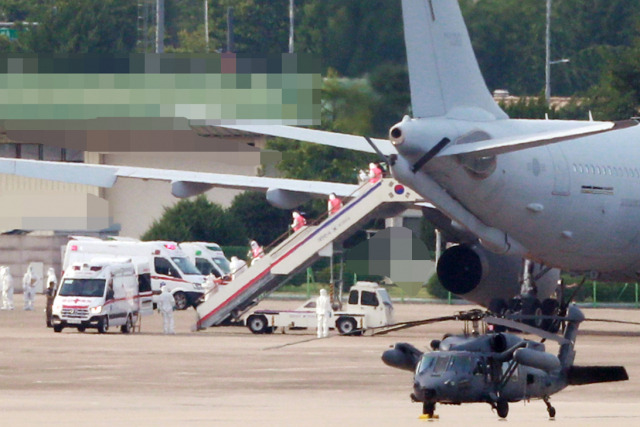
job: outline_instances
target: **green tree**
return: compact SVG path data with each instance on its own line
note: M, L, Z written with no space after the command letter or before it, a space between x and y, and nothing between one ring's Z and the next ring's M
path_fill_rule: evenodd
M162 217L154 222L148 231L143 234L141 240L198 241L216 242L221 245L242 245L246 243L246 232L241 222L232 215L227 214L221 206L208 200L203 194L193 199L183 199L171 207L165 207Z
M288 230L291 219L291 215L289 211L276 208L268 203L264 193L252 191L247 191L236 196L228 210L227 214L240 222L245 230L245 239L241 244L247 244L247 239L252 239L257 241L262 245L267 245L274 241L280 235Z
M58 0L53 5L48 2L39 5L29 18L38 21L39 25L24 33L25 45L31 52L58 53L127 54L135 48L137 33L137 3L127 0Z

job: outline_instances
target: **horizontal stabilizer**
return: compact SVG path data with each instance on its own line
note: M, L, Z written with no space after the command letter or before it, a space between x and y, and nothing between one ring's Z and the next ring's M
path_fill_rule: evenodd
M608 382L625 381L629 379L626 369L622 366L573 366L569 368L568 375L568 385L584 385L588 384Z
M222 126L214 123L206 123L207 125L238 130L259 134L285 138L308 142L371 153L376 153L373 149L362 136L338 133L312 129L280 125L226 125ZM373 142L384 155L397 154L397 151L390 141L386 139L371 138Z
M613 130L617 130L637 125L638 122L631 120L619 122L588 122L583 126L575 128L556 131L537 133L523 136L493 139L456 145L450 145L437 155L437 157L458 155L491 156L555 143L592 135Z

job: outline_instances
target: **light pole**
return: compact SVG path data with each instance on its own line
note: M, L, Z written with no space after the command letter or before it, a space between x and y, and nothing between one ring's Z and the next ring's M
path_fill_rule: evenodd
M209 51L209 33L208 12L208 0L204 0L204 14L205 34L205 50L207 54Z
M546 104L549 105L551 92L550 82L551 78L551 65L562 63L567 63L571 61L565 58L557 60L551 61L550 58L550 49L551 39L550 35L551 17L551 6L552 0L546 0L546 24L545 47L545 96Z
M290 0L289 5L289 39L289 53L294 53L294 0Z

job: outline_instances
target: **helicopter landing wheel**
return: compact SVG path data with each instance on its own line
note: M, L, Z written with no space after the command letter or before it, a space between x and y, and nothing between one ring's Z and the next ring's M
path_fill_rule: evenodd
M509 406L507 401L503 399L501 399L496 402L495 406L497 413L500 418L506 418L508 414L509 410Z
M556 412L555 408L550 404L549 399L550 398L546 397L543 399L547 407L547 410L550 418L555 418Z
M435 411L435 403L431 402L423 402L423 415L427 415L432 418Z
M430 420L439 418L439 416L438 415L434 415L436 403L434 402L423 402L423 414L418 418L423 419L425 419Z

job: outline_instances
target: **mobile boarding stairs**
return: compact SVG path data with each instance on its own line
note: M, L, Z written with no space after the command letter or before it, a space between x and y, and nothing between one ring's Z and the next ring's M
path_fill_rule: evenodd
M249 309L254 305L254 300L284 284L290 277L309 266L320 257L319 252L333 242L341 242L358 230L374 217L391 217L399 214L414 204L423 200L418 194L391 178L386 178L376 183L367 183L354 192L354 197L336 213L327 217L320 223L306 226L289 236L272 248L267 248L265 256L254 261L251 266L239 274L229 284L217 286L197 308L198 318L196 329L219 325L228 320L237 321Z

